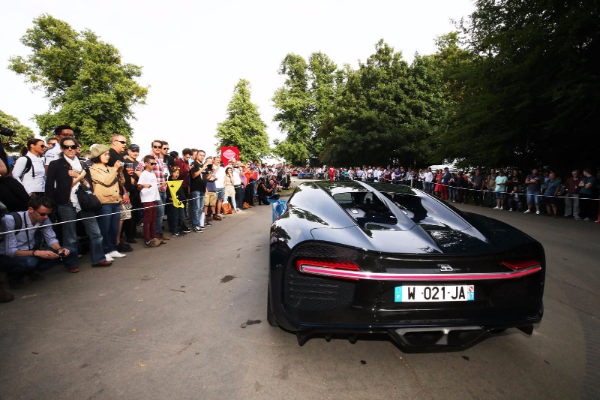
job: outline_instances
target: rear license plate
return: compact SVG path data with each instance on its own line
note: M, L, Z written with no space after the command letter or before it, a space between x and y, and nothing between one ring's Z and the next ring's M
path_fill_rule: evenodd
M474 301L474 285L461 285L445 286L399 286L395 288L395 302L441 302L464 301Z

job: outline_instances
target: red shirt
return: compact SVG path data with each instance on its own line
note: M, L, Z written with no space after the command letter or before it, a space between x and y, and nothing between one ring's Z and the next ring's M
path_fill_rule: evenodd
M183 161L183 160L179 159L175 161L175 165L180 168L180 171L179 180L182 180L182 187L189 187L189 171L190 167L189 163Z

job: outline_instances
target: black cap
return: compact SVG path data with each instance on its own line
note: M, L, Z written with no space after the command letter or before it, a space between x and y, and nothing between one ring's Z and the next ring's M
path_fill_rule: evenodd
M128 148L128 150L135 151L139 151L140 149L139 145L135 144L130 144Z

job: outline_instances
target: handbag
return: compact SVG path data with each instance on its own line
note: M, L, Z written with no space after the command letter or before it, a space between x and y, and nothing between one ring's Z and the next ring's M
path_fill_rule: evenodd
M223 214L225 215L232 214L232 208L230 203L224 203L223 205L222 203Z
M76 195L80 206L82 211L98 211L102 206L102 204L95 194L86 185L80 184L78 190L77 188Z

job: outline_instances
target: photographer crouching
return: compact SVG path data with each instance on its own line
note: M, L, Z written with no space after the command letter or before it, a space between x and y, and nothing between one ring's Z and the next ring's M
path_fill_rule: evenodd
M48 216L57 205L46 197L34 197L29 202L27 211L7 213L2 219L2 233L2 241L4 246L0 246L0 269L6 271L10 289L19 289L25 286L24 277L28 276L33 281L45 279L39 273L54 266L62 261L69 272L75 272L79 271L77 249L69 247L61 247L51 226ZM45 246L41 247L42 238L45 242Z

